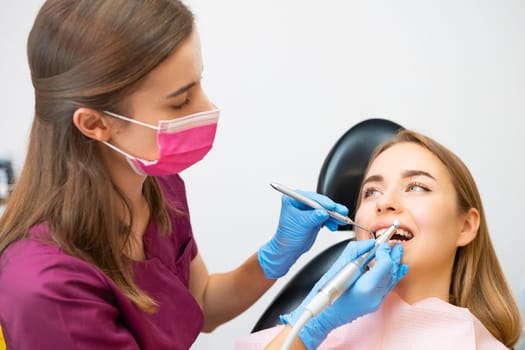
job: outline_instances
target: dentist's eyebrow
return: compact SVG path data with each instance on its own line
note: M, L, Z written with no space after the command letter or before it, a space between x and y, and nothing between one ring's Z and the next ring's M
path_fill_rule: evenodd
M177 96L188 91L190 89L196 84L196 82L192 82L192 83L186 85L175 91L171 93L166 96L166 99L169 99Z
M404 172L403 170L402 177L404 178L408 178L418 176L425 176L434 180L435 181L437 181L431 174L425 171L419 170L405 170Z

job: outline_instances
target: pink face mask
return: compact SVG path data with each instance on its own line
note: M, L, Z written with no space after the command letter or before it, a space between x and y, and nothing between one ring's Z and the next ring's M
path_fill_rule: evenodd
M140 175L147 175L158 176L176 174L196 163L202 159L209 151L212 147L215 136L220 111L217 109L202 112L171 120L158 120L158 126L154 126L140 121L110 112L104 111L108 115L136 124L157 130L157 142L159 149L159 159L152 161L144 160L133 156L123 151L107 142L102 142L114 150L124 155L133 169Z

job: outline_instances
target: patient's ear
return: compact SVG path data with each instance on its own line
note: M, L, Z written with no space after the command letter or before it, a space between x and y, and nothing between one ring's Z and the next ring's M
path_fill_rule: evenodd
M76 110L73 115L73 123L81 133L90 138L95 140L102 141L106 141L110 139L111 133L111 126L106 115L94 109L90 108L81 107Z
M478 210L474 208L470 208L464 216L463 221L463 225L457 239L456 246L460 247L461 246L465 246L471 242L476 236L479 228L480 222L480 215Z

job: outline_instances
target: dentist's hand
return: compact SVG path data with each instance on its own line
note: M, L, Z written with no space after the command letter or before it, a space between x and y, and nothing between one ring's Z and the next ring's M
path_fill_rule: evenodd
M384 299L398 281L405 276L408 270L408 266L400 263L403 253L401 245L395 245L392 249L385 243L378 247L375 254L376 260L374 265L365 273L331 305L324 309L320 314L309 321L300 332L299 336L308 349L316 349L333 329L350 322L363 315L377 310ZM281 317L282 321L293 326L304 312L305 308L321 287L345 265L370 250L376 244L374 240L350 242L334 264L319 281L298 308L290 313Z
M346 224L330 217L326 210L318 209L313 209L288 196L283 195L281 201L281 210L278 227L273 238L259 249L258 254L259 262L267 278L277 278L286 274L289 269L302 254L311 248L321 227L324 225L332 231L337 230L338 225L344 225ZM344 206L336 203L327 197L313 192L301 191L296 191L301 194L315 201L328 210L332 210L346 216L349 210Z

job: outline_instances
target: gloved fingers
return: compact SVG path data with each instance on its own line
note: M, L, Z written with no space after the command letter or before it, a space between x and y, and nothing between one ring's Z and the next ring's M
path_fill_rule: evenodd
M297 192L310 199L320 204L324 208L331 211L335 211L342 215L347 216L349 211L347 207L341 204L335 202L327 196L313 192L300 190L297 190ZM309 207L301 203L300 204L299 208L305 209Z
M405 276L408 271L408 265L404 264L401 264L401 260L403 255L403 247L399 244L397 244L392 248L391 257L394 264L392 272L393 276L392 284L391 288L400 280Z
M398 272L397 276L395 276L396 280L395 284L396 283L402 279L407 273L409 269L408 265L404 264L402 264Z
M390 256L392 260L393 264L392 272L394 276L397 276L401 264L401 260L403 253L403 247L399 244L395 244L391 250Z
M359 241L353 241L349 242L340 255L329 271L334 269L334 274L337 272L345 265L356 259L367 252L372 249L375 244L375 240L363 240Z
M328 197L314 192L305 191L297 190L297 192L310 199L316 202L321 206L327 210L336 212L344 216L348 216L348 208L341 204L336 203ZM281 197L283 208L288 207L293 207L298 209L302 211L312 210L313 208L298 201L288 196L284 195ZM336 231L338 227L347 224L334 218L329 218L328 221L324 222L325 226L331 231Z
M309 249L321 227L328 218L328 213L324 210L320 209L305 211L300 211L299 209L295 209L295 211L286 211L286 214L281 218L278 230L280 234L275 236L275 240L280 243L280 245L288 247L297 246L303 246L309 241L307 249Z
M390 254L393 261L398 263L399 264L403 255L403 248L401 244L395 244L391 251L391 254Z
M316 284L312 290L316 292L320 288L324 285L325 282L333 277L336 273L340 271L342 267L354 260L358 257L364 254L374 247L375 241L373 240L364 240L360 241L353 241L349 242L332 266L330 268L321 278Z
M381 280L381 283L376 286L379 288L385 288L386 291L390 291L406 274L408 271L408 265L400 263L403 255L403 247L397 243L391 250L386 242L380 246L376 252L376 263L370 272L384 274L384 276Z
M308 323L304 329L309 332L304 336L300 335L304 342L310 348L317 348L317 343L311 339L323 339L330 331L363 315L377 310L392 287L407 272L407 266L400 264L403 253L402 247L398 246L391 249L389 245L384 243L380 245L376 251L376 263L371 269L359 278L353 286L348 289L336 300L334 304L330 305ZM340 271L340 267L335 265L342 265L351 261L373 247L375 243L374 239L369 241L350 242L329 272L333 270Z
M324 223L329 219L329 215L325 210L321 209L316 209L311 211L301 212L301 216L304 218L301 221L303 225L308 226L315 227L318 231Z
M338 228L338 226L342 226L347 225L347 223L343 221L341 221L331 217L327 222L325 225L332 231L336 231ZM337 203L334 211L346 217L347 216L349 211L347 207L341 204Z
M392 270L392 277L393 277L390 284L390 289L403 277L406 272L401 271L403 265L401 263L401 259L403 255L403 248L400 244L396 244L392 249L390 255L391 258L393 263Z
M392 260L390 255L391 249L387 243L382 243L376 251L376 258L375 263L368 272L363 275L360 279L358 279L354 287L357 287L361 292L366 293L372 292L374 290L378 290L389 289L392 284L393 276L394 263Z
M367 240L353 241L349 242L343 251L337 261L341 260L340 263L342 264L346 264L354 260L360 256L371 250L375 244L375 240L369 239L371 240Z
M401 264L401 260L403 255L403 248L400 244L396 244L392 250L391 257L394 263L393 275L393 279L391 289L398 282L407 274L409 267L405 264Z
M328 210L336 210L336 208L337 204L329 198L326 196L314 192L301 190L296 190L297 192L306 197L318 203L324 208Z
M339 226L343 226L346 225L346 224L334 218L330 217L325 223L325 226L331 231L337 231Z
M313 225L319 228L330 218L326 210L322 209L314 209L305 206L301 203L290 197L283 195L282 198L282 205L280 218L280 222L284 224L288 222L298 227L308 227Z
M345 224L330 217L327 211L323 209L315 209L308 206L288 196L284 195L281 198L282 208L280 213L289 216L298 220L300 216L305 214L319 217L321 220L319 223L319 228L324 224L325 224L327 220L331 219L330 228L332 230L337 229L337 225ZM317 222L317 220L314 221Z

